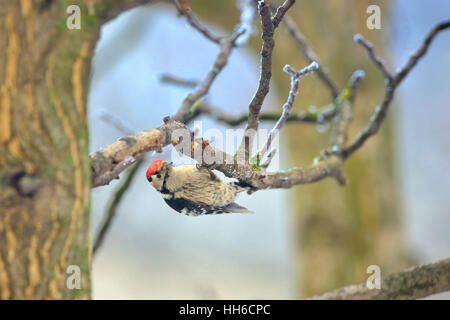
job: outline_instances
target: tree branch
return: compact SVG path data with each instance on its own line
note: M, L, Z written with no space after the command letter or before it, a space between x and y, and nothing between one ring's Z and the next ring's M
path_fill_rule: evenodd
M395 91L397 87L409 73L417 63L426 53L432 41L438 33L447 29L450 28L450 21L445 21L435 26L429 33L416 53L412 55L406 64L394 77L390 77L390 73L386 70L381 62L381 59L377 57L372 49L373 47L370 43L366 41L360 36L355 36L355 41L363 45L368 52L369 56L375 63L385 77L386 87L385 93L380 105L376 109L375 113L371 118L369 123L359 134L353 143L343 151L342 156L346 158L358 149L372 136L377 133L387 114L387 112L394 96Z
M288 10L295 4L295 0L285 0L285 1L281 6L276 9L276 12L272 20L275 29L276 28L277 28L279 24L282 20Z
M219 39L217 42L220 46L220 52L216 59L212 69L207 75L205 79L202 81L197 89L186 97L182 105L173 117L173 119L184 123L192 117L192 109L195 103L197 102L208 93L213 82L226 65L232 50L236 45L237 40L246 33L252 32L243 28L236 28L238 29L231 37ZM207 28L200 28L197 22L195 25L198 30L210 39L210 35L206 32ZM187 21L192 21L193 17L190 12L191 11L187 10L179 12L191 19ZM240 19L248 19L248 14L243 13ZM248 25L248 20L242 20L241 25ZM173 2L179 10L181 10L177 1Z
M173 75L165 73L161 75L160 80L160 81L164 83L173 84L179 86L191 88L194 88L201 82L195 79L186 79Z
M151 151L162 152L162 147L172 144L171 137L173 131L185 127L183 124L173 121L156 128L136 133L122 138L94 153L90 155L92 171L92 186L96 187L109 184L110 181L118 176L127 166L123 165L125 160L129 158L137 158L147 152Z
M395 79L396 84L400 83L408 74L418 62L427 52L431 43L437 35L440 32L450 28L450 20L439 23L435 26L428 34L421 46L415 53L410 56L410 58L402 69L396 74Z
M364 71L360 70L356 70L352 76L347 87L344 92L345 97L342 97L342 93L337 99L339 101L335 103L338 107L337 115L335 118L335 124L331 140L331 148L335 153L345 147L347 140L348 131L350 123L353 117L353 111L354 101L359 88L361 82L365 75Z
M319 68L319 66L315 61L308 66L297 72L293 68L288 65L285 66L283 70L291 75L291 88L286 102L283 106L283 110L281 115L274 127L269 134L267 141L263 147L260 152L260 158L264 157L265 153L270 149L272 140L273 140L281 129L286 123L294 104L298 91L300 83L300 78L304 75L310 73Z
M107 211L103 217L100 228L94 241L93 248L93 257L95 255L102 244L112 222L116 215L117 209L124 195L128 189L142 164L144 163L144 158L142 157L127 172L122 184L120 186L114 193L112 197L112 200L108 207Z
M373 45L371 42L365 40L361 34L358 34L354 36L354 41L359 44L366 50L369 57L381 72L386 79L390 81L392 81L392 77L390 73L386 68L384 60L383 60L378 56L377 55Z
M261 51L260 74L259 84L255 94L249 105L249 112L247 126L241 143L236 154L247 162L251 153L251 148L256 131L258 129L259 115L262 105L270 88L270 82L272 74L271 70L272 66L272 54L275 43L273 38L274 32L274 24L273 24L269 6L263 1L258 2L258 10L261 18L262 30L262 40L263 42Z
M395 299L418 299L450 290L450 258L440 261L410 268L401 272L390 275L383 279L382 278L381 289L368 289L366 283L362 283L346 287L310 298L311 299L341 300L374 299L392 300Z
M233 47L237 36L233 36L232 38L222 41L221 46L221 50L216 60L212 69L205 78L197 89L192 93L187 96L182 105L177 112L173 117L174 120L182 122L186 121L191 111L192 106L201 98L205 96L208 93L211 86L214 81L219 73L220 73L227 63Z
M191 140L194 134L182 123L166 118L163 126L138 133L122 138L92 155L92 168L93 186L108 184L110 180L124 169L129 157L135 158L150 150L161 152L163 147L172 143L177 150L194 159L202 165L209 166L213 165L213 169L221 171L228 177L237 179L247 184L250 192L270 188L289 188L295 185L312 183L327 177L333 177L341 184L345 184L346 180L342 171L342 163L350 154L361 146L367 138L375 133L382 121L393 96L393 89L412 68L423 55L433 38L439 31L449 27L450 23L443 23L434 28L420 49L420 54L412 59L403 70L399 72L392 82L388 84L385 96L381 107L377 111L368 126L351 146L338 153L332 152L325 152L321 157L317 158L313 166L301 169L294 168L285 172L265 172L251 166L248 161L240 162L239 157L232 156L212 147L209 142L201 138L188 141L190 148L179 149L180 141L172 141L172 135L175 130L186 130L186 134ZM203 155L206 151L216 159L219 159L218 163L207 163ZM263 82L270 78L270 68L260 72L263 76L268 71ZM250 116L256 116L256 129L259 115L259 108L256 113L250 112ZM353 85L357 84L361 76L354 76ZM261 60L265 60L268 56L263 49ZM266 12L262 14L264 20L271 16ZM259 103L263 101L255 95L252 104L255 100ZM260 12L267 9L261 1ZM349 96L353 100L356 87ZM271 33L265 36L271 37L274 29L270 26ZM345 123L344 127L348 126L347 119ZM270 19L270 25L273 26Z
M331 120L336 115L336 106L333 102L329 104L316 109L312 109L306 112L291 112L285 122L301 122L313 124L322 124ZM217 107L211 105L206 102L201 101L192 116L194 118L203 114L211 116L215 120L219 121L231 126L237 126L246 122L248 118L248 114L235 115L228 113ZM259 121L276 121L281 117L281 113L273 112L265 112L259 114Z
M185 0L184 2L184 6L180 5L179 1L174 0L172 1L179 14L185 17L187 21L193 28L197 30L202 34L208 39L213 42L217 44L220 44L222 38L213 34L213 33L199 22L192 13L188 4Z
M350 146L346 147L348 129L352 115L352 110L355 96L363 75L360 71L355 72L348 86L344 91L347 95L339 95L339 89L336 83L330 78L325 69L320 68L317 73L333 94L335 108L329 113L310 114L290 114L297 93L299 73L288 69L293 76L292 86L282 114L260 114L261 108L270 87L272 56L274 45L274 30L284 18L286 28L292 35L304 54L311 61L319 61L302 34L297 30L294 21L285 13L296 1L286 0L277 10L273 18L265 1L259 1L259 10L262 26L261 70L258 88L249 106L246 132L237 152L244 149L245 161L240 163L239 158L228 154L211 146L207 140L201 138L193 139L193 134L184 123L201 113L214 114L222 121L235 124L245 122L245 117L231 117L200 102L193 111L194 105L207 94L218 73L224 68L239 36L246 32L242 25L250 22L241 18L241 29L230 38L222 39L212 34L195 19L188 9L181 7L175 2L180 13L184 15L190 24L215 43L220 43L221 49L213 68L196 90L186 98L173 120L166 117L162 126L126 136L91 155L92 175L92 187L105 185L149 151L162 152L163 147L173 143L176 150L194 159L200 164L222 172L228 177L237 179L248 186L249 193L264 189L289 188L295 185L313 183L328 177L333 177L341 184L345 184L346 180L343 174L342 165L346 158L363 145L368 138L376 133L385 118L396 88L426 53L434 37L441 31L450 28L450 21L443 22L431 30L416 54L412 55L403 68L393 77L386 67L382 59L376 55L373 45L359 36L355 36L355 41L363 46L386 80L385 94L369 123ZM335 116L335 125L332 141L331 152L325 152L312 166L305 168L294 168L284 172L266 172L261 169L267 167L275 151L269 153L266 163L257 168L247 162L251 153L252 138L258 127L259 120L266 119L278 120L274 128L279 129L289 121L301 121L318 123L328 120ZM411 299L420 298L436 293L450 290L450 258L442 261L413 268L386 277L383 281L381 290L368 290L365 283L348 287L314 297L312 299ZM105 217L94 245L94 252L98 249L114 216L116 209L143 160L139 161L128 173L124 182L116 192ZM271 134L261 152L262 156L270 149L270 142L273 137ZM208 163L205 153L220 161ZM180 135L180 131L185 132L181 136L188 140L172 138ZM248 14L242 16L249 20Z
M320 67L316 72L317 75L322 81L329 90L333 99L337 97L340 91L338 84L330 77L327 70L321 61L312 49L307 39L298 29L295 22L289 14L286 14L283 21L283 24L286 30L293 38L295 42L298 46L306 59L310 62L316 61L320 66Z

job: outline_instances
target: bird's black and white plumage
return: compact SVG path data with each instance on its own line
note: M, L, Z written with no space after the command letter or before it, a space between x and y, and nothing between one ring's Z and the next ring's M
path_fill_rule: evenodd
M156 160L149 167L146 174L148 180L158 192L160 192L167 204L173 209L183 214L195 216L202 215L228 213L254 213L239 205L234 202L238 193L246 190L234 183L224 183L210 170L192 165L175 166L163 160Z

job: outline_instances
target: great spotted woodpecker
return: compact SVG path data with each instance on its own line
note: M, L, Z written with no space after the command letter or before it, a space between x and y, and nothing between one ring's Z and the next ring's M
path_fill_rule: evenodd
M183 214L195 216L202 215L228 213L254 213L235 203L234 200L239 192L245 191L244 188L234 183L224 183L209 169L192 165L173 166L172 164L162 160L155 160L149 167L146 173L147 180L151 183L156 190L161 193L166 203L173 209Z

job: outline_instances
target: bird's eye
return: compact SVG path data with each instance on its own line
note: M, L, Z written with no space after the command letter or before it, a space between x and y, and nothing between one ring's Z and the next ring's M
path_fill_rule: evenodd
M161 178L161 174L157 174L157 178Z

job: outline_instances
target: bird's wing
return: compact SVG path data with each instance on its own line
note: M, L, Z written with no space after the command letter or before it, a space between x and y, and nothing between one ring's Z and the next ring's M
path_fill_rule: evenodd
M173 209L185 215L192 216L207 215L229 213L248 213L252 214L253 212L235 203L232 203L226 206L222 207L217 207L196 203L188 200L184 198L173 198L171 199L164 199L169 206Z
M164 199L169 206L173 209L185 215L192 216L207 215L214 214L231 213L223 209L224 208L219 208L198 203L188 200L184 198L174 198L170 199Z

